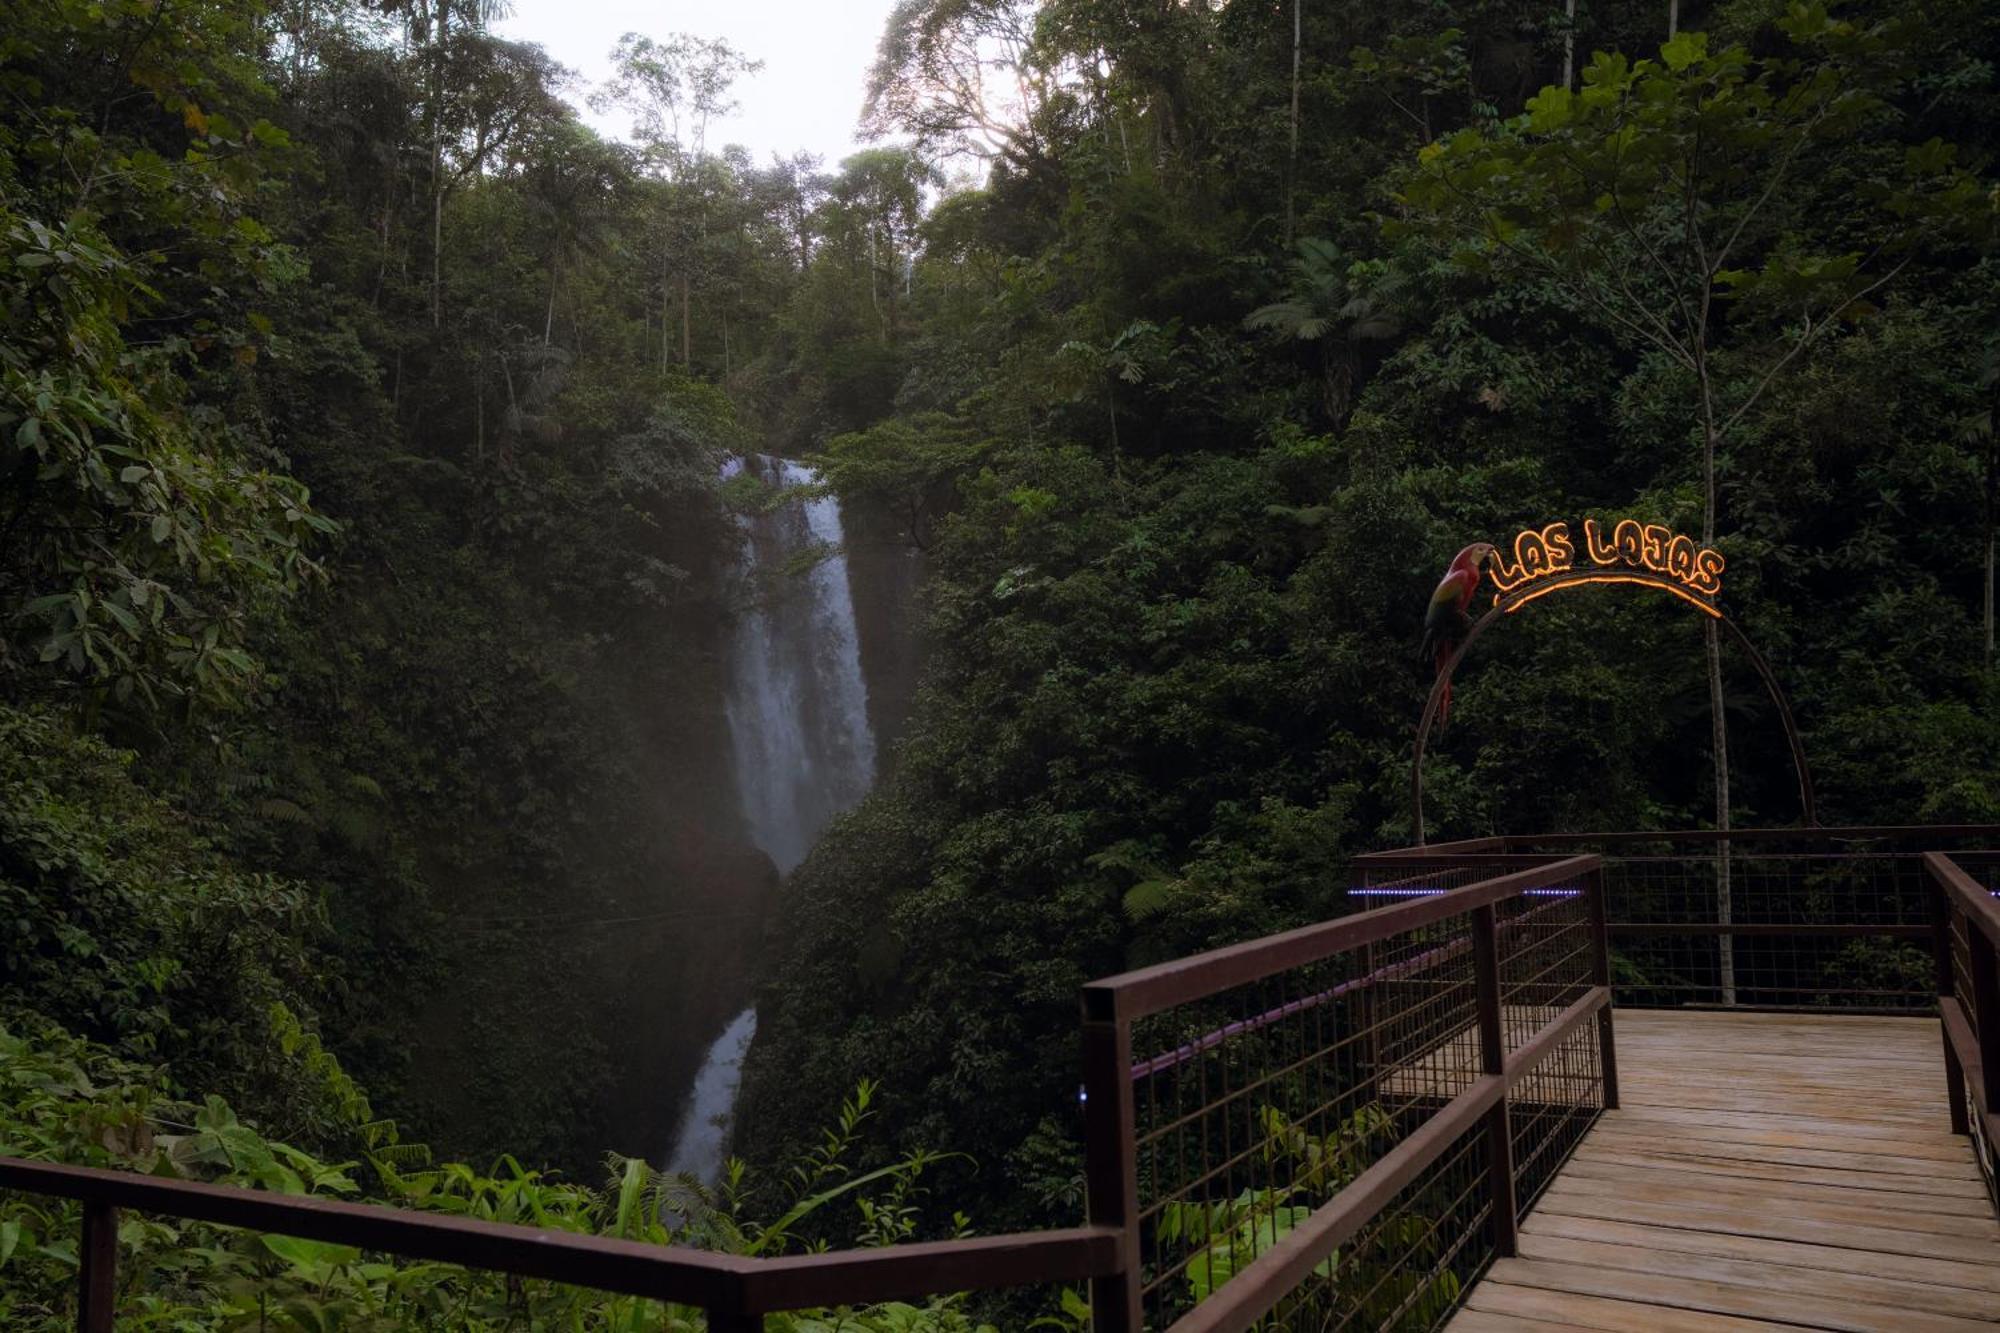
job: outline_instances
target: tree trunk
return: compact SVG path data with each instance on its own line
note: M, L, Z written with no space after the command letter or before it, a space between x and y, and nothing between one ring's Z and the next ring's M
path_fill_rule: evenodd
M1679 0L1669 0L1668 11L1668 37L1670 41L1677 35L1678 29L1679 7Z
M871 227L868 234L868 265L870 277L870 287L871 305L877 318L881 340L885 345L888 341L888 324L883 312L879 294L879 273L877 261L877 247L875 230Z
M1107 398L1107 409L1113 465L1114 480L1122 482L1122 454L1119 438L1115 387L1115 383L1108 375L1106 380Z
M1721 669L1719 626L1714 618L1706 620L1704 636L1711 720L1716 830L1726 835L1731 828L1727 723ZM1704 449L1703 460L1704 492L1703 546L1712 547L1716 539L1718 496L1716 477L1717 432L1705 358L1698 344L1696 351L1697 372L1702 384ZM1727 927L1733 920L1732 879L1732 847L1725 835L1717 844L1716 864L1717 924ZM1737 997L1732 935L1718 935L1718 969L1722 1004L1735 1005Z
M443 181L442 164L443 109L442 104L445 68L445 42L448 25L448 5L440 4L437 8L436 54L432 106L433 130L433 267L431 287L431 301L434 332L441 327L441 208Z
M1293 30L1288 164L1287 168L1284 237L1288 249L1293 239L1295 220L1295 191L1299 135L1300 90L1302 31L1302 0L1293 0Z
M688 276L683 272L680 279L680 288L682 309L681 334L682 366L687 367L691 365L691 342L690 289Z
M1576 0L1566 0L1566 24L1564 42L1563 86L1567 89L1573 89Z
M1723 695L1719 630L1717 621L1710 617L1705 624L1705 650L1712 720L1712 743L1714 758L1715 827L1725 834L1731 829L1727 726ZM1732 848L1726 837L1719 842L1716 859L1717 921L1725 927L1733 922L1732 882ZM1732 935L1718 935L1718 965L1722 1004L1735 1005L1737 998Z
M1984 660L1989 671L1995 664L1995 573L1996 509L2000 509L2000 388L1996 388L1989 415L1985 484L1984 529L1984 602L1983 606Z
M544 346L549 346L552 340L553 313L556 300L558 273L559 269L556 257L552 255L549 289L545 313Z
M440 178L434 186L433 213L433 240L432 313L434 330L441 328L441 211L442 183Z

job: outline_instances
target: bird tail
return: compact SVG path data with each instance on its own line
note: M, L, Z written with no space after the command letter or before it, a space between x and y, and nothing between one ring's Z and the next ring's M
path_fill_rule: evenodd
M1450 656L1449 650L1441 644L1435 658L1436 666L1442 681L1437 721L1440 732L1448 726L1452 695L1452 683L1449 676L1444 675Z

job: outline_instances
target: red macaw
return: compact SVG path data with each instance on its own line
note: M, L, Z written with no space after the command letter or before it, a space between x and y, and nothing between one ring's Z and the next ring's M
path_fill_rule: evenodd
M1486 563L1496 555L1496 547L1484 542L1467 546L1457 554L1431 597L1425 617L1419 656L1431 658L1440 676L1451 656L1470 630L1471 623L1468 609ZM1446 680L1440 700L1438 723L1441 728L1448 723L1451 699L1450 681Z

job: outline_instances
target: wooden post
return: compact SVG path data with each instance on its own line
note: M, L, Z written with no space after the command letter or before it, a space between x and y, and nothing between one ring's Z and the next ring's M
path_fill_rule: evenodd
M113 1333L114 1326L117 1254L117 1208L108 1204L87 1201L84 1206L82 1237L79 1255L79 1297L77 1326L79 1333Z
M1501 1001L1495 907L1489 903L1473 909L1471 916L1478 1021L1483 1073L1497 1076L1505 1073L1506 1044ZM1486 1116L1489 1151L1489 1187L1492 1197L1496 1255L1509 1258L1517 1253L1517 1210L1509 1119L1509 1097L1503 1092Z
M1977 922L1968 920L1969 965L1974 1004L1974 1021L1981 1058L1982 1109L1989 1113L2000 1110L2000 975L1996 974L1996 950Z
M1932 937L1936 992L1941 1001L1955 998L1955 969L1951 927L1955 914L1948 896L1942 885L1926 873L1924 877L1932 920ZM1943 1050L1948 1108L1951 1132L1961 1135L1970 1135L1964 1074L1955 1046L1941 1021L1940 1033Z
M1119 1018L1115 992L1087 988L1083 994L1083 1076L1085 1104L1085 1166L1088 1220L1093 1224L1121 1229L1119 1272L1091 1281L1092 1327L1095 1333L1140 1333L1143 1317L1140 1283L1136 1145L1131 1067L1131 1034L1129 1021Z
M1593 983L1609 990L1612 984L1608 930L1608 907L1605 870L1601 864L1588 874L1586 881L1593 935ZM1620 1106L1612 1004L1608 1001L1597 1013L1603 1104L1605 1110L1615 1110Z

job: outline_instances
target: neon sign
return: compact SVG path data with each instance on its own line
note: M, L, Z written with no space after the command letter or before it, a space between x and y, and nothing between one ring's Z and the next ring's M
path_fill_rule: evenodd
M1539 582L1561 579L1519 597L1509 612L1558 587L1590 582L1627 582L1659 587L1684 599L1713 617L1719 615L1713 600L1719 596L1725 563L1722 555L1662 526L1623 518L1606 532L1595 518L1583 521L1583 555L1590 563L1579 570L1577 546L1563 520L1520 532L1513 541L1512 557L1496 549L1488 570L1499 596L1524 591ZM1627 569L1658 577L1634 577Z

